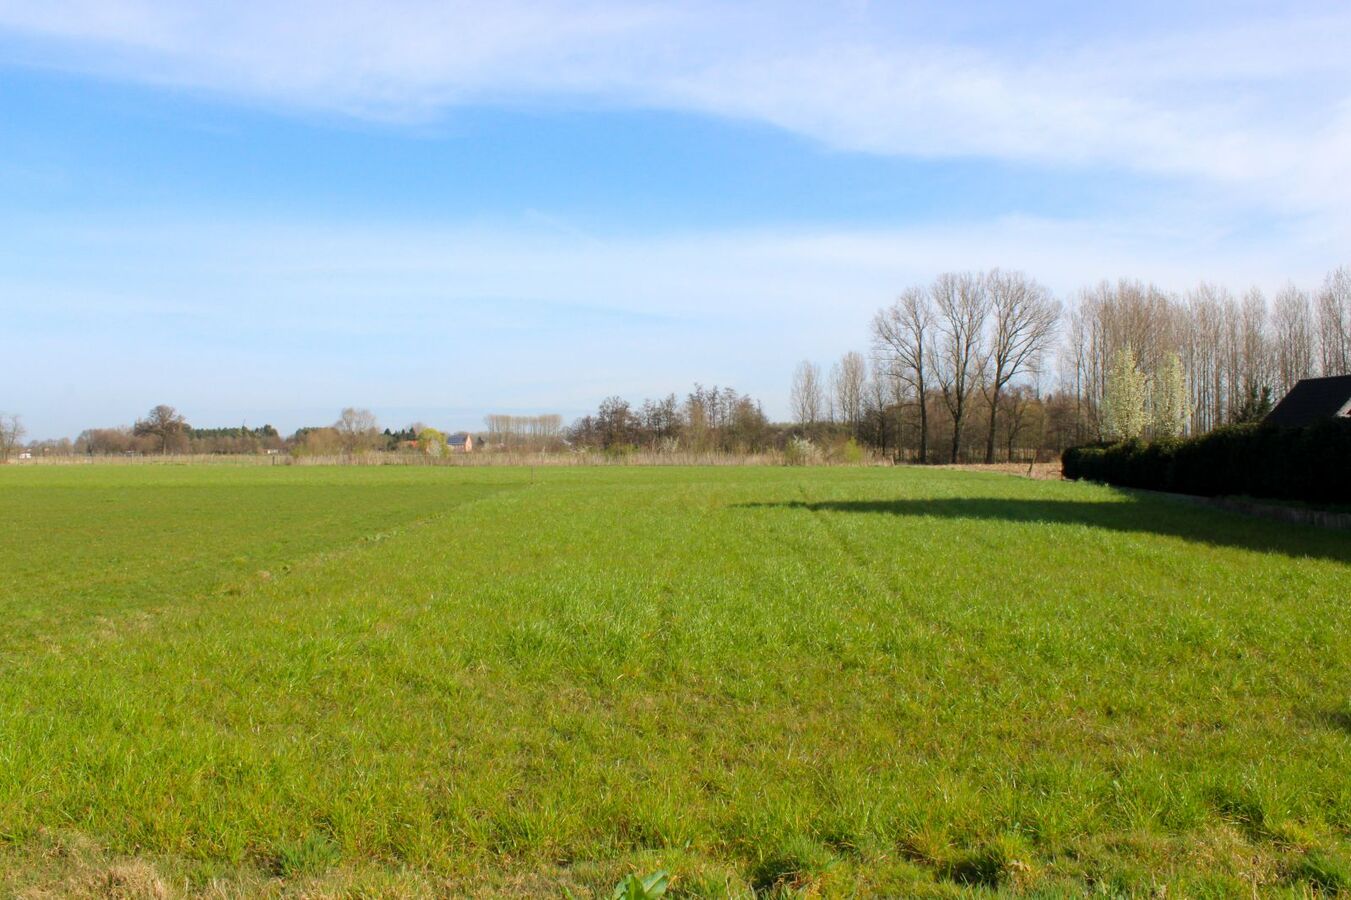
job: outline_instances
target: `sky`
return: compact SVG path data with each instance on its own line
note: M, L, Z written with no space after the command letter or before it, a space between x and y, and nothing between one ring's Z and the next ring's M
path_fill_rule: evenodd
M831 2L548 2L76 0L0 0L0 409L21 415L32 438L72 437L84 428L128 424L158 402L177 406L195 426L328 424L345 405L368 406L389 427L421 421L451 429L476 429L487 412L584 414L611 393L636 401L701 384L731 386L760 398L771 417L784 418L793 366L867 348L870 317L904 288L947 270L1022 269L1065 298L1103 278L1136 277L1182 293L1202 280L1274 291L1290 280L1311 288L1351 256L1351 5L1332 3Z

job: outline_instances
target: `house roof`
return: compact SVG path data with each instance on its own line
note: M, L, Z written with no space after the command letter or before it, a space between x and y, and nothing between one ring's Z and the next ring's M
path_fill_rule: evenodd
M1267 424L1295 427L1311 424L1317 421L1347 414L1351 409L1351 375L1301 379L1263 421Z
M464 444L469 437L469 434L464 432L460 432L449 435L447 438L447 442L453 445Z

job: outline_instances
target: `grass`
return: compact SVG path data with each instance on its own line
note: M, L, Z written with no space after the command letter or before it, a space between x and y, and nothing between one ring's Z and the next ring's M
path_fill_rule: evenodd
M0 469L0 894L608 895L625 875L669 871L669 897L865 893L940 896L995 892L1328 895L1351 888L1351 547L1347 534L1273 523L1088 485L926 469L540 469L477 468L92 467Z

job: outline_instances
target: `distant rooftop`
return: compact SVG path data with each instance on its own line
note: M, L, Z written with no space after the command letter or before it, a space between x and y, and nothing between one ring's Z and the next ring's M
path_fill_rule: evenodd
M1294 427L1304 426L1322 420L1351 414L1351 374L1331 377L1301 379L1263 421L1267 424Z

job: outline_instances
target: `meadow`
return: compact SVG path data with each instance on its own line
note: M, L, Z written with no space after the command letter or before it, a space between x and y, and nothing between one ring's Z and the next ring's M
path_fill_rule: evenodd
M1351 887L1351 537L1087 484L922 468L577 468L5 466L0 480L0 894L39 896L605 895L626 873L670 872L670 896L1076 894L1199 896L1336 894Z

